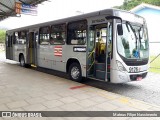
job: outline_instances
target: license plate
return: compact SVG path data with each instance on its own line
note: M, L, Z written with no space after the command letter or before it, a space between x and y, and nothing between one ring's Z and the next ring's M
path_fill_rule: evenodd
M137 77L137 81L143 80L142 79L142 77Z

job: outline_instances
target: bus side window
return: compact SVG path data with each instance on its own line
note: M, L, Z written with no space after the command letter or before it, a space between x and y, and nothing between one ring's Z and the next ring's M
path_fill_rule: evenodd
M51 27L48 26L40 28L39 33L39 41L40 45L49 45L50 35L50 28Z
M9 44L10 40L10 36L6 34L6 46L9 47L10 47L10 42Z
M82 20L80 21L72 22L68 24L67 33L68 38L67 39L67 44L75 44L84 45L86 43L86 39L87 27L87 21L86 20Z
M13 35L11 35L10 38L10 47L12 47L13 41Z
M66 31L65 33L66 29L65 31L66 25L65 24L61 24L59 25L52 25L51 28L51 33L50 44L52 45L53 44L58 45L56 44L61 45L65 43L66 35Z
M13 44L16 44L16 38L15 33L14 31L13 38Z
M14 38L13 40L13 44L26 44L26 41L27 33L24 29L23 31L16 32L14 33L14 37L11 37L11 39Z
M18 36L18 32L15 32L14 35L14 44L18 44L18 38L19 40Z
M36 44L38 44L38 32L36 32L35 35L36 40Z

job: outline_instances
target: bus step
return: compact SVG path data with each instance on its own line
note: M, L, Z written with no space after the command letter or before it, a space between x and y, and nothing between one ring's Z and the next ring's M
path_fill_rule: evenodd
M105 71L97 70L96 71L96 78L98 79L105 80Z
M96 63L96 70L106 71L104 70L106 70L106 66L105 63Z
M100 79L90 76L87 78L94 80L100 81L104 81L105 80Z
M37 66L33 64L31 64L31 67L35 67L36 69Z

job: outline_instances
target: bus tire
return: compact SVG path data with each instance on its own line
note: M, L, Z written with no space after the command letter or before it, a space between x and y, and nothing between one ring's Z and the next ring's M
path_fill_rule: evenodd
M26 63L25 65L25 60L23 55L20 55L20 65L21 67L25 67Z
M69 68L69 76L71 80L78 82L82 82L82 74L80 65L77 63L72 63Z

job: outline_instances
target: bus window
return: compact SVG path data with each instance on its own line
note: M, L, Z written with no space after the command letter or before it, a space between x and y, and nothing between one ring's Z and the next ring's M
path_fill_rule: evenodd
M84 21L78 21L69 23L68 26L68 30L67 35L68 33L67 37L68 35L67 43L70 44L78 44L82 45L86 43L86 38L87 24L86 20L82 20Z
M15 33L14 31L13 38L13 44L16 44L16 38Z
M6 34L6 47L9 47L9 40L10 36Z
M36 40L36 44L38 44L38 32L36 32L35 35Z
M49 44L50 36L50 28L51 27L48 26L40 28L39 33L39 41L40 39L39 43L42 45L48 45Z
M16 44L26 44L26 31L22 31L18 32L15 32L14 36L15 38L13 43Z
M15 36L14 44L15 44L19 43L17 42L19 38L18 37L18 32L15 32L14 36Z
M60 44L64 44L65 42L66 37L66 33L65 30L66 32L65 28L66 28L65 24L60 24L62 25L53 25L51 28L51 34L50 43L51 45L56 44L54 45Z

